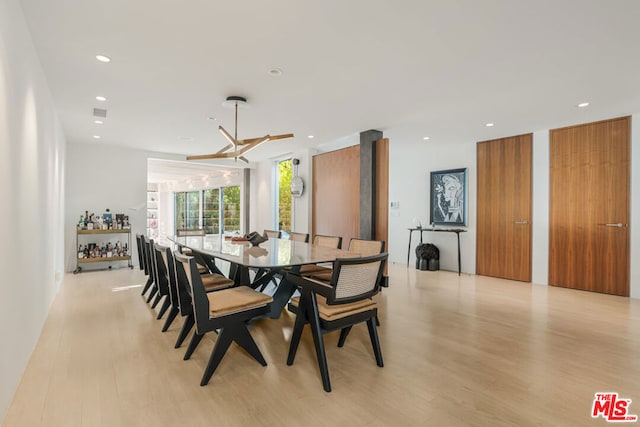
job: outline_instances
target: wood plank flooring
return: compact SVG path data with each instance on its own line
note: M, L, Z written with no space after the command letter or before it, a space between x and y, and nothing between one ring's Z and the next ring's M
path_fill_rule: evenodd
M285 311L279 320L261 320L251 330L269 366L262 367L234 344L206 387L198 385L216 336L208 333L190 361L182 361L184 350L172 348L182 322L179 317L167 333L159 332L163 323L139 294L144 277L141 271L118 270L66 276L2 426L325 426L404 426L411 425L564 426L605 425L603 418L591 419L591 407L595 392L614 391L631 400L630 414L640 414L640 301L620 297L476 276L442 272L417 271L404 265L390 264L390 287L376 297L380 305L380 334L385 368L376 367L365 325L354 328L344 348L337 349L337 332L325 336L333 393L323 392L310 333L306 329L293 367L285 364L294 317Z

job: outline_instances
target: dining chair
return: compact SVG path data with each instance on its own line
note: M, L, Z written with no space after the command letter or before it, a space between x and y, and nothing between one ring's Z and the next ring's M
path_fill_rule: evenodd
M384 246L384 241L368 240L352 238L349 243L348 251L359 254L362 257L375 255L384 252L385 244ZM312 273L306 274L314 279L328 283L332 277L332 269L327 269Z
M147 258L147 250L148 246L146 238L144 235L140 235L139 244L139 253L141 257L141 263L144 269L144 273L147 277L147 281L143 287L141 295L145 295L145 293L149 290L153 283L153 277L149 269L149 264Z
M141 244L141 238L142 236L140 234L136 233L136 239L138 258L139 264L139 268L140 270L144 270L144 266L142 253Z
M176 229L176 237L202 236L206 236L206 232L204 228L199 229ZM198 269L201 274L208 273L210 272L207 266L201 263L198 263ZM193 252L189 249L186 249L179 245L179 251L184 254L188 256L194 256Z
M308 323L310 326L324 390L330 393L331 387L323 339L323 335L332 331L341 330L338 347L343 347L348 333L355 324L366 322L377 365L383 368L383 359L377 332L377 304L370 298L379 292L379 284L388 256L387 252L360 258L338 259L334 261L331 282L327 284L291 273L286 277L299 287L301 295L290 300L289 310L296 313L294 326L286 365L293 364L304 326Z
M155 271L154 270L154 263L152 262L153 256L153 249L154 243L153 239L146 239L144 247L146 263L148 267L149 275L152 281L149 294L147 298L146 302L149 303L156 297L152 304L152 308L156 308L155 307L159 301L157 294L158 292L158 288Z
M152 242L149 247L151 258L151 264L157 291L156 297L151 308L155 308L160 301L164 298L163 303L158 313L157 319L161 319L170 305L169 291L168 276L162 260L161 255L156 247L156 244Z
M171 317L175 317L178 313L185 318L184 322L175 344L174 348L179 348L182 344L195 324L191 295L187 292L188 282L183 270L177 269L172 251L168 246L163 249L163 260L167 266L167 270L169 274L170 293L172 304L172 308L163 328L163 332L167 330L173 320ZM200 274L206 293L228 288L234 286L234 281L227 278L220 274L213 273L209 274Z
M193 336L184 358L188 360L204 335L208 332L218 330L218 335L200 383L201 387L207 384L232 342L235 342L244 349L263 366L268 365L248 330L247 322L258 316L265 315L269 309L269 303L274 300L269 296L256 291L247 286L238 286L208 293L206 292L195 262L194 258L175 252L176 269L182 271L187 279L189 286L187 290L191 295L195 320L196 332Z
M155 246L157 251L159 251L167 278L169 290L170 309L166 320L161 331L166 332L176 317L180 312L180 305L175 273L175 266L173 262L173 256L169 247L156 244Z
M290 232L289 235L289 240L301 242L308 243L309 239L309 234L307 233Z
M316 246L324 247L334 249L340 249L342 242L342 237L338 236L315 235L312 244ZM331 271L331 267L324 266L315 264L302 265L300 269L299 275L304 276L310 276L313 274L317 274Z
M263 233L263 236L267 238L280 238L281 236L281 231L277 230L269 230L265 229Z

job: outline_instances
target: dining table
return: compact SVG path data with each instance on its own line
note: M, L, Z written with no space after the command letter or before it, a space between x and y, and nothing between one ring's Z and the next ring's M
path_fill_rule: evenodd
M230 265L228 276L238 285L247 285L257 289L270 282L280 273L281 278L275 290L267 317L274 318L279 318L284 308L297 289L286 277L287 272L297 273L303 265L330 263L340 258L351 258L360 257L359 253L325 247L303 242L277 238L271 238L255 246L246 241L235 241L224 235L207 235L203 236L173 236L167 238L180 248L189 249L198 262L206 266L212 271L222 274L215 260L227 261ZM252 280L250 273L251 269L256 273Z

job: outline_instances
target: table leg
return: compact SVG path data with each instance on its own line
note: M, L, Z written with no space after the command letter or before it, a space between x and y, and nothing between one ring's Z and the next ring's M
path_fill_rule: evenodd
M411 242L412 234L413 230L409 230L410 232L409 242L407 256L407 266L409 266L410 255L411 247Z

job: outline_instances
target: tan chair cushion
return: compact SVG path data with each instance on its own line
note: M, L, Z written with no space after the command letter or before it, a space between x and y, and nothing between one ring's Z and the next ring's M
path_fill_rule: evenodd
M328 271L323 272L313 273L309 275L312 279L323 282L328 283L330 282L333 274L333 270L332 269L328 269Z
M274 300L268 295L262 293L254 290L247 286L239 286L232 288L226 289L208 294L209 305L210 309L210 317L214 318L247 310L264 306Z
M316 294L317 305L320 318L326 321L331 321L350 316L354 314L371 310L377 307L376 302L371 299L365 299L351 303L332 305L328 305L325 297ZM291 299L291 305L297 308L299 304L299 297L295 297Z
M314 274L326 273L327 272L332 272L331 268L321 266L313 264L309 264L307 265L303 265L301 266L299 274L302 276L310 276Z
M200 276L206 292L209 292L222 289L228 288L234 286L234 281L223 276L219 274L204 274Z

